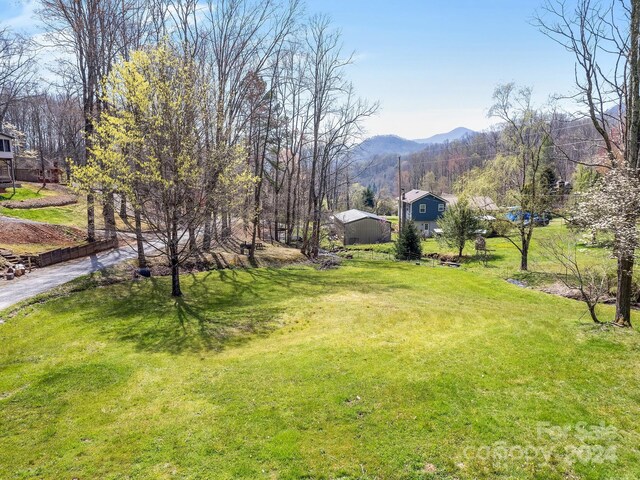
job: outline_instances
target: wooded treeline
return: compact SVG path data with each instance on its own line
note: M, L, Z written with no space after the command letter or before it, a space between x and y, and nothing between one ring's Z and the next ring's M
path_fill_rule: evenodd
M145 247L166 252L174 269L186 257L233 236L248 239L250 258L254 255L256 241L266 240L298 245L306 255L317 257L325 213L345 205L350 149L361 139L363 119L375 112L377 107L358 98L347 76L353 55L343 49L340 34L323 15L307 16L301 1L259 0L41 0L39 14L46 27L49 47L59 56L53 82L41 80L35 44L6 29L0 32L0 60L3 74L0 80L0 119L4 129L19 133L23 139L19 156L31 151L44 163L56 163L70 171L73 184L87 193L87 239L116 235L116 214L137 235L140 265L145 265ZM143 225L151 226L153 240L142 234ZM101 217L105 232L96 229L96 216Z
M500 124L488 131L474 133L461 139L437 144L425 145L423 150L414 153L402 155L402 183L406 189L418 188L436 193L459 193L464 187L464 179L466 174L474 169L482 168L504 150L502 143L504 125ZM548 152L548 165L552 168L555 179L574 183L576 170L579 164L599 166L603 145L596 130L589 119L574 116L544 108L540 105L539 110L544 113L553 142ZM377 191L386 192L388 196L397 195L397 154L380 154L361 160L352 168L351 181L366 186L371 186Z

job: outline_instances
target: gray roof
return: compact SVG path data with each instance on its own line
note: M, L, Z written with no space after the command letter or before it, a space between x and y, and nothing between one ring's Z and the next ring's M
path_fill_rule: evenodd
M366 218L370 218L379 221L384 221L390 223L386 218L376 215L372 213L359 210L355 209L350 210L334 214L334 217L343 224L351 223Z
M0 136L4 136L12 139L15 139L15 137L6 133L5 133L1 131L0 132Z
M405 193L403 199L404 203L408 203L410 204L428 195L430 195L436 198L441 200L446 201L445 199L431 192L415 189Z
M486 196L472 196L466 198L467 201L470 207L480 210L489 211L496 211L500 209L496 204L490 197ZM460 199L455 195L449 194L443 194L442 197L445 201L451 205L455 205Z

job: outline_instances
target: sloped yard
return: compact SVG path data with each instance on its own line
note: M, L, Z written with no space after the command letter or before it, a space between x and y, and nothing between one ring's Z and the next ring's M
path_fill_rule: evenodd
M218 271L185 278L185 298L177 301L168 297L169 279L133 282L84 291L28 308L0 325L0 410L0 478L255 478L515 479L638 478L640 474L638 416L640 337L633 331L595 329L586 319L580 303L513 286L500 279L467 271L395 263L352 261L337 269L321 271L306 267ZM595 426L608 435L583 435Z
M76 228L4 219L0 218L0 249L8 249L18 255L35 254L62 247L72 246L81 243L84 237L84 233Z

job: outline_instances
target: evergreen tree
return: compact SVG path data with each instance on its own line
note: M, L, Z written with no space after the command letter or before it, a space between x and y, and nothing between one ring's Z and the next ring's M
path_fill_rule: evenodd
M371 186L367 186L367 187L364 191L363 190L362 197L363 204L365 208L373 210L375 206L375 193Z
M546 166L543 170L541 174L541 186L546 194L550 194L554 189L558 180L558 178L554 170L551 166Z
M402 260L407 260L416 259L421 257L421 241L417 230L413 222L411 221L405 223L400 233L395 245L396 251L396 258Z

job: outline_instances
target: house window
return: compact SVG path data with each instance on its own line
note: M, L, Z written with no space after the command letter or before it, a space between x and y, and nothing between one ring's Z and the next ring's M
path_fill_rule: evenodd
M429 230L429 224L427 223L426 222L423 226L425 232L428 232Z
M11 150L10 141L5 139L1 140L0 141L0 151L3 152L10 152Z
M426 206L427 208L426 204L420 204L419 207L419 213L426 213Z
M445 204L444 203L440 203L439 205L438 203L438 211L440 212L444 212L445 208Z

